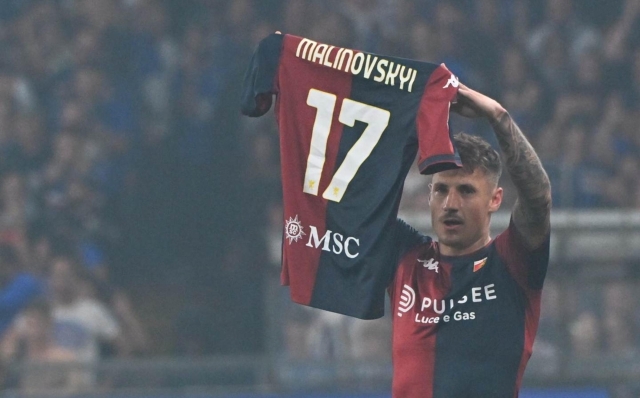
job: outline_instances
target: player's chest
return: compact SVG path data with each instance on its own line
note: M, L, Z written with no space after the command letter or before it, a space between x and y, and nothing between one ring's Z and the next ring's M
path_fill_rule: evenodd
M521 306L518 302L520 294L516 284L494 251L487 251L476 256L455 260L443 259L435 253L418 253L414 259L405 258L398 269L394 283L394 292L392 305L395 325L404 325L412 329L416 327L429 329L452 322L484 322L497 319L501 313L518 311Z

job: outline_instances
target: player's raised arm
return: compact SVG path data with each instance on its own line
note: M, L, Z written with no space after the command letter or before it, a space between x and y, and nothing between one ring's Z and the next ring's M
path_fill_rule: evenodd
M532 248L538 247L545 240L550 227L551 189L549 179L534 149L506 110L496 101L461 84L458 93L458 102L452 106L452 110L464 116L471 117L486 117L491 123L505 158L506 167L516 188L518 195L513 212L513 222L528 245Z

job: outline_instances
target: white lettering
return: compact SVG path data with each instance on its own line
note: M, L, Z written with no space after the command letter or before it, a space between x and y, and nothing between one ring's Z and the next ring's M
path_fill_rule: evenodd
M492 300L497 298L497 296L495 293L495 289L493 289L495 286L495 284L489 284L491 285L486 285L484 289L485 291L485 295L487 300Z
M330 230L327 230L321 238L316 227L310 224L309 240L305 246L315 248L321 247L322 251L330 251L336 254L340 254L344 251L345 255L350 258L355 258L359 255L359 251L354 253L349 250L352 241L358 248L360 244L359 239L352 237L348 237L345 239L344 235L339 233L334 233Z
M446 301L444 300L440 300L441 304L442 304L441 307L440 311L438 308L437 302L438 304L438 300L434 300L433 305L434 311L439 314L440 314L444 313L445 309L445 305Z
M310 40L305 38L306 39L301 40L301 41L298 46L296 52L296 57L300 57L300 51L302 47L302 53L302 58L305 59L310 60L310 57L311 58L315 48L318 43L315 41ZM307 51L310 47L310 50L307 56Z
M396 65L395 71L392 71L394 62L391 62L388 69L385 81L385 84L388 85L394 86L395 82L395 79L398 75L400 70L401 65L399 64Z
M347 61L346 62L344 70L348 72L350 69L351 62L353 58L353 51L349 49L344 49L344 50L340 56L338 65L337 69L342 70L342 65L343 61L347 54L349 57ZM335 68L335 64L334 62L334 66Z
M328 50L327 49L326 54L322 62L323 65L328 67L332 67L332 63L329 60L330 55L335 46L330 46Z
M333 236L334 245L332 249L333 253L337 254L341 254L342 253L343 247L342 242L344 237L342 234L338 233L334 233Z
M405 66L385 59L381 59L377 56L339 47L331 46L327 44L319 43L313 40L303 38L298 44L295 55L299 58L324 66L329 67L356 75L362 74L364 78L373 80L386 85L395 86L396 78L399 78L399 89L405 90L405 82L407 91L411 92L417 76L417 70ZM375 69L376 75L372 75Z
M425 297L422 302L421 311L423 311L428 308L431 304L431 299L427 297Z
M481 288L479 287L475 287L473 288L472 289L472 301L475 302L480 302L482 301L481 296Z
M407 74L406 76L404 75L405 67L404 65L400 70L399 78L400 80L400 89L404 89L404 84L410 80L412 73L413 68L406 68L407 70Z
M475 313L473 312L470 313L458 311L456 312L455 312L453 316L456 321L464 320L468 320L475 319Z
M367 53L365 68L364 77L368 79L369 79L373 70L374 66L375 66L378 59L378 56L374 57L373 62L371 62L371 55Z
M384 59L379 61L377 66L377 70L379 74L378 76L374 77L374 81L381 82L384 80L386 72L383 68L383 66L389 65L389 61Z
M351 69L351 73L355 75L359 74L361 71L364 65L365 60L365 56L364 53L358 52L360 53L355 54L352 65Z
M479 287L471 287L471 295L465 295L456 301L455 299L435 299L428 297L423 297L421 305L420 312L423 313L430 310L441 316L442 322L448 322L451 320L459 321L464 320L471 320L476 319L476 312L455 311L452 316L450 313L445 315L444 314L449 311L453 312L454 308L459 304L463 304L469 301L476 303L482 302L485 300L492 300L497 299L495 284L490 284ZM430 323L428 316L424 315L416 314L416 322L423 323Z
M359 254L359 252L352 254L349 251L349 243L350 241L354 241L356 244L356 246L359 246L359 239L352 237L348 237L344 242L344 250L346 255L350 258L354 258L358 256Z
M340 59L345 49L344 48L340 48L337 53L335 58L334 59L332 66L335 69L340 69L342 61L341 62ZM338 65L338 60L339 62L340 60L340 65Z
M310 233L310 237L308 242L305 246L318 248L322 243L323 245L322 251L330 251L329 247L331 232L330 230L327 230L324 236L320 240L319 237L318 232L315 226L310 225L311 232ZM315 243L312 245L312 241Z
M438 317L431 317L421 316L418 314L416 314L415 322L420 323L426 324L430 324L434 323L435 324L439 323L440 318Z
M408 87L408 92L412 92L412 87L414 83L417 73L416 69L415 71L414 69L412 75L411 80Z
M314 54L312 58L312 62L322 63L323 60L328 47L328 45L326 44L319 44L316 48Z

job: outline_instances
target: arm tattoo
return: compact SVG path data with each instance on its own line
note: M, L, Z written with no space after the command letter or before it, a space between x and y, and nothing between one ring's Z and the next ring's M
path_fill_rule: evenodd
M506 167L517 190L518 196L513 212L513 220L515 225L532 248L539 246L547 236L550 225L551 191L549 179L535 151L522 132L506 111L499 118L491 122L506 162Z

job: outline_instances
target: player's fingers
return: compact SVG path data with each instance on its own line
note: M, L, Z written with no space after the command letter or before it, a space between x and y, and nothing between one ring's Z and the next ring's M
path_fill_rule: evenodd
M460 86L458 88L458 97L464 98L466 99L470 98L473 94L474 90L470 89L466 86L461 83L460 82Z
M478 115L476 111L471 107L464 102L466 101L459 101L459 102L451 104L451 111L465 117L472 118L478 117Z
M461 85L458 90L457 96L458 100L462 102L463 103L468 103L473 101L471 101L473 94L473 90L471 90L467 87Z

